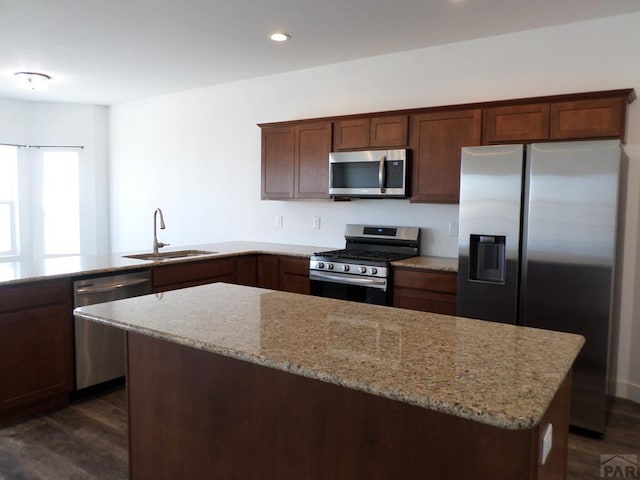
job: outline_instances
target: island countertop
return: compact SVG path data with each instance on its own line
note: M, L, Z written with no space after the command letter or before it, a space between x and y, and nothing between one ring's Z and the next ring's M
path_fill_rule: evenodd
M220 283L77 308L74 313L78 316L168 341L343 386L506 429L524 429L537 425L569 370L585 340L581 336L489 322Z

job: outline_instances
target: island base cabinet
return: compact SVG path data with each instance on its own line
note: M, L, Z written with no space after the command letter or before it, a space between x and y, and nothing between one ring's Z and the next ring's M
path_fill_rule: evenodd
M565 379L539 426L524 430L504 429L267 367L130 332L127 336L128 372L130 475L132 479L173 479L312 480L455 479L494 480L553 480L566 478L569 394L570 376ZM539 463L541 435L549 422L553 422L553 446L544 466Z

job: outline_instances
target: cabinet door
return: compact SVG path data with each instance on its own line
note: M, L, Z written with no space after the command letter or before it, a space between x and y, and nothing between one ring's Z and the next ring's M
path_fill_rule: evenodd
M399 115L397 116L380 116L372 117L370 121L370 147L399 147L408 145L408 115Z
M241 285L252 286L257 286L257 257L254 255L244 255L236 258L236 278L234 283L237 283Z
M413 151L413 183L412 202L446 203L459 203L459 186L461 151L462 147L479 145L481 140L481 111L477 109L469 110L420 114L412 117L411 144Z
M280 273L279 284L280 290L295 293L310 294L309 262L308 258L281 257L280 260Z
M67 394L73 389L72 325L71 306L68 302L62 304L46 306L0 315L0 363L2 370L0 377L0 420L4 417L2 410L14 409L59 394Z
M331 122L321 122L300 125L295 127L295 198L329 198L328 191L329 154L331 150Z
M284 127L267 127L262 129L262 199L289 199L294 197L294 167L295 137L293 125Z
M615 138L623 139L625 119L625 99L621 97L616 98L583 100L566 102L552 103L550 109L550 139Z
M371 126L369 117L362 117L364 118L338 120L334 122L334 140L333 145L335 150L348 149L359 149L368 148L370 144L370 132Z
M257 286L261 288L265 288L277 290L279 287L279 265L278 256L274 255L259 255L257 259Z
M507 143L545 140L549 138L549 104L544 104L519 105L488 108L484 110L483 133L483 144Z

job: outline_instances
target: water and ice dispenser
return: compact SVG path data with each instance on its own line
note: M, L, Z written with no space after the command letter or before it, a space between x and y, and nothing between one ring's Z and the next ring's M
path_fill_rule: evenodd
M470 237L470 257L469 280L475 281L504 284L506 275L506 252L505 248L506 236L486 235L480 235L472 234Z

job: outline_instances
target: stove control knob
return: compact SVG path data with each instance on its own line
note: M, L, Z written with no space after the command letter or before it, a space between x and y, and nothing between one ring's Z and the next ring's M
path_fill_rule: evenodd
M363 266L359 268L360 273L364 274L365 273L367 272L367 268Z
M325 265L323 262L318 262L317 264L317 268L320 269L324 269Z
M374 267L371 268L371 273L372 275L376 275L378 271L376 271L378 270Z
M327 266L328 270L332 270L334 269L334 265L331 263L330 262Z
M342 269L344 272L348 272L350 270L350 266L348 265L343 265Z

